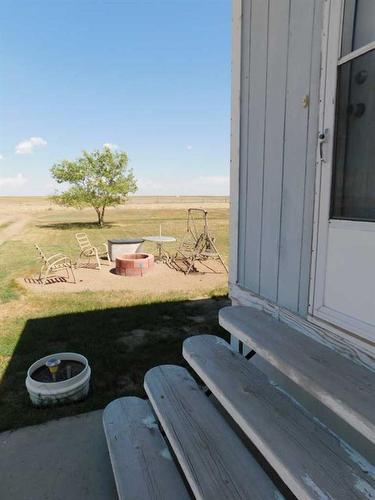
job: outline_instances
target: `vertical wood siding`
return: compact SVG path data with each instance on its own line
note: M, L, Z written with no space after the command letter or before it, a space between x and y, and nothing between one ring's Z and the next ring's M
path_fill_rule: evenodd
M239 203L238 272L238 284L280 305L303 315L307 313L311 247L315 169L315 157L318 129L318 121L322 0L243 0L242 5L240 143ZM303 107L303 98L309 96L310 106Z

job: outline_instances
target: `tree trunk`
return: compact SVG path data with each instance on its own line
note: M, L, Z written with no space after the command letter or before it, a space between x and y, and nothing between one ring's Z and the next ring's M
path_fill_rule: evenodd
M105 225L104 224L104 216L106 207L104 204L101 211L101 226Z
M104 207L92 207L95 209L97 216L97 221L99 226L102 227L104 226L104 215L105 213L106 205L102 206Z
M103 225L102 213L101 213L100 209L95 207L95 210L97 214L97 221L99 226L102 227Z

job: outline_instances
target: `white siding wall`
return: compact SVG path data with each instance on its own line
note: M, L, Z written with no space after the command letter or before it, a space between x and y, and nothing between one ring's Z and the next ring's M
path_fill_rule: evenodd
M313 215L313 206L318 119L321 33L322 13L322 0L242 0L239 139L238 210L232 225L238 224L237 274L232 272L231 276L240 286L302 315L307 313ZM302 103L306 95L310 103L306 108Z

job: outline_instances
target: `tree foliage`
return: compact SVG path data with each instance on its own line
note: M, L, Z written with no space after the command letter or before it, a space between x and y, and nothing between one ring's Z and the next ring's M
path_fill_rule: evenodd
M132 170L128 168L128 157L125 152L114 151L105 146L102 151L96 150L92 153L83 150L82 156L74 161L64 160L55 164L51 168L52 177L60 184L69 184L70 186L67 190L52 197L53 201L61 205L78 208L90 206L95 209L98 220L98 224L103 226L105 211L108 206L115 206L125 202L129 193L134 193L137 189L137 184Z

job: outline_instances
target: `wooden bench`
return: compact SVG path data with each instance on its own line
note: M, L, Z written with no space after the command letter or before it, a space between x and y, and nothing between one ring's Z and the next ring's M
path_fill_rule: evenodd
M220 325L301 387L320 401L364 436L371 442L375 444L375 373L355 363L309 337L278 321L262 311L253 308L240 306L222 308L219 313L219 321Z
M191 497L183 482L156 421L152 406L156 412L165 433L195 498L205 500L239 500L258 499L266 500L283 498L275 486L216 408L185 369L177 366L160 366L149 371L145 378L145 387L152 404L138 398L128 397L117 399L107 406L103 415L103 422L119 498L130 500L184 500Z
M136 398L122 398L111 403L104 412L103 421L120 500L198 499L203 500L222 500L283 499L282 492L302 500L362 500L375 499L375 467L315 417L241 354L234 352L226 342L215 336L203 335L187 339L183 346L183 355L192 368L216 398L216 404L185 369L175 366L158 366L147 372L144 383L149 402ZM239 307L220 311L220 323L245 344L339 415L373 442L374 374L337 354L324 346L257 310ZM263 462L261 467L257 461L261 454Z
M188 500L190 496L173 461L167 445L160 431L150 404L146 401L136 397L127 397L115 400L106 407L103 414L103 422L117 489L120 499L149 500L174 500L178 499Z
M150 370L145 377L145 388L154 409L178 460L188 482L196 498L204 500L255 499L268 499L278 498L278 493L274 485L252 456L243 443L185 369L177 366L160 366Z
M371 466L345 443L310 415L297 403L268 380L264 374L241 355L232 351L227 343L215 336L203 335L186 339L183 348L184 357L222 405L280 476L297 498L305 499L318 498L317 492L321 491L321 498L353 499L362 497L364 490L375 495L375 479L371 475Z

